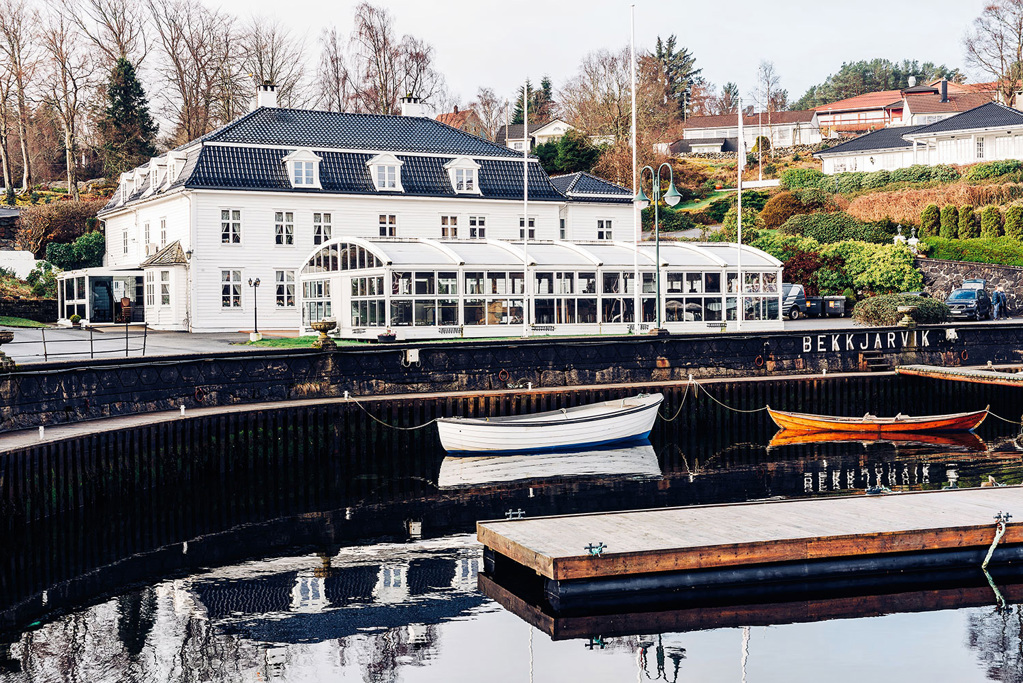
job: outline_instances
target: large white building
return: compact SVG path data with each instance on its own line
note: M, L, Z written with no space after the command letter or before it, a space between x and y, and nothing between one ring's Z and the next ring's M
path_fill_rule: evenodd
M255 109L224 127L154 159L122 177L115 195L99 215L105 225L107 249L103 267L61 274L61 318L77 313L90 323L122 321L121 299L130 299L132 319L164 330L231 331L252 328L254 299L258 296L259 326L265 329L297 329L301 324L296 275L314 248L337 237L481 240L517 240L525 236L523 189L524 163L521 154L419 115L414 102L407 102L407 116L383 116L276 108L273 87L263 86ZM591 176L570 176L557 180L565 192L560 191L534 158L528 160L528 238L539 240L633 240L632 192ZM259 278L258 290L248 283Z
M822 161L822 169L825 174L848 172L868 172L904 168L914 165L962 165L988 161L1010 159L1023 159L1023 112L995 102L989 102L967 111L944 118L928 125L903 125L886 127L814 154Z

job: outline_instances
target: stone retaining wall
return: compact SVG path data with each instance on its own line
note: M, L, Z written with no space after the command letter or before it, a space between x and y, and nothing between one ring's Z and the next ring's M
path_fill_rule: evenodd
M0 316L7 316L23 318L40 322L49 323L56 322L58 317L58 307L56 299L27 300L19 299L0 299Z
M339 351L294 350L72 362L26 365L0 377L0 431L192 406L209 406L341 396L347 390L356 396L451 391L483 391L519 386L552 387L683 381L691 374L697 379L866 370L908 364L954 365L1019 362L1023 345L1023 327L974 323L957 326L954 334L941 327L920 328L913 332L894 328L857 328L837 331L691 335L663 338L637 337L479 341L420 344L419 362L407 363L405 344L342 347Z
M917 258L915 264L923 274L925 290L934 298L943 301L953 289L960 287L963 281L967 279L982 278L987 280L989 294L1002 285L1007 296L1007 307L1010 315L1016 315L1023 311L1023 267L923 258Z

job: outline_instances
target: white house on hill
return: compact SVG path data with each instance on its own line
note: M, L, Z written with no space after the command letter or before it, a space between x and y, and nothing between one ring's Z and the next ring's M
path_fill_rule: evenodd
M753 149L758 136L762 135L770 140L772 147L779 148L820 143L822 139L817 113L812 111L788 111L745 115L743 119L745 150ZM684 125L683 141L689 146L692 152L712 152L733 151L738 149L738 115L717 115L713 116L694 116L687 119Z
M930 125L907 125L884 128L814 154L822 161L822 171L827 174L858 171L894 170L918 164L927 165L959 165L1003 159L1023 159L1023 112L995 102L988 102L967 111L946 117Z

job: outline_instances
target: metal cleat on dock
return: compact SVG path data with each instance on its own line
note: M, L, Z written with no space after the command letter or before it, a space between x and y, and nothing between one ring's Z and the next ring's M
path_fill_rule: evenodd
M600 557L606 548L605 544L603 542L599 542L599 543L595 545L591 543L587 545L584 549L588 551L591 556Z

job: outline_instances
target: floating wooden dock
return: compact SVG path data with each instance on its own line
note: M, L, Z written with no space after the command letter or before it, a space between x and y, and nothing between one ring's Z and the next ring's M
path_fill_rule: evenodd
M1002 511L1018 515L1008 524L994 561L1017 562L1023 555L1023 533L1023 487L1004 487L746 503L483 522L477 525L478 538L485 547L486 570L500 580L503 573L526 570L543 578L545 596L555 610L585 604L632 604L637 595L702 589L760 581L775 583L817 577L840 578L850 572L868 574L972 566L979 567L995 535L995 516Z

